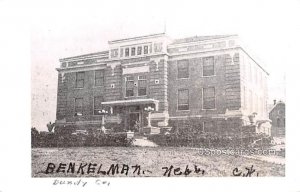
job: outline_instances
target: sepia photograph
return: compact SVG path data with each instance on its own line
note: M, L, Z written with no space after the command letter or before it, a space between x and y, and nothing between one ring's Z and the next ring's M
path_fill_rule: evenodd
M268 80L269 72L250 55L237 35L218 35L196 36L173 39L164 32L162 33L132 37L108 41L108 50L58 59L60 65L56 68L57 82L56 118L45 125L47 131L39 131L37 127L32 127L32 177L105 176L203 176L285 176L285 108L284 97L277 101L276 97L284 96L284 87L279 87L278 93L270 105L268 98ZM51 96L47 94L43 102L47 105ZM38 96L34 95L33 104L40 102ZM32 111L36 119L39 115ZM33 94L37 91L32 89Z
M30 117L30 125L21 127L25 133L28 159L25 163L28 170L26 178L52 191L71 190L87 190L93 187L106 191L129 189L133 191L144 185L140 183L135 186L121 188L116 182L143 182L154 188L152 181L171 183L167 178L180 179L179 183L171 186L182 191L189 182L206 182L205 178L213 178L215 182L230 183L220 179L227 178L242 186L252 179L234 180L241 177L264 178L278 185L289 178L286 144L293 141L292 137L297 126L292 124L285 108L293 105L286 97L288 65L292 59L287 57L297 41L292 37L300 27L294 21L296 17L296 6L300 6L299 1L216 1L136 1L132 0L126 1L116 0L112 1L50 1L29 3L28 23L24 24L28 27L29 61L28 70L30 99L26 102L30 107L25 118ZM218 186L212 186L211 190L222 189ZM284 15L278 13L285 9ZM296 27L290 30L290 26Z

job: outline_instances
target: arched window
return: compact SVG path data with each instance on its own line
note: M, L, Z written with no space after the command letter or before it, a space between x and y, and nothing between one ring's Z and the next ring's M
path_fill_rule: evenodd
M281 121L280 123L280 118L277 118L277 126L280 127Z

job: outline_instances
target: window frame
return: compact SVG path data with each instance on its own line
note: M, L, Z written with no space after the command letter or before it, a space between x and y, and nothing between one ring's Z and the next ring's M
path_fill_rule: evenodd
M138 46L137 49L137 55L142 55L143 49L143 47L142 46Z
M105 73L104 75L105 71L104 69L97 69L99 70L94 70L94 85L95 87L104 86L105 82L104 84L105 81L104 80ZM102 71L102 78L101 76L97 78L96 77L96 72L98 71ZM97 81L96 80L98 79L102 79L102 84L98 84L100 85L96 84Z
M137 87L138 91L137 96L147 96L147 76L145 75L138 75L138 82ZM141 81L145 81L145 87L140 88L140 83ZM140 95L140 89L145 89L145 94L144 95ZM143 77L145 78L140 78Z
M178 60L177 63L177 79L189 79L190 75L189 62L187 59L182 59L184 60ZM182 77L178 74L180 74L179 66L181 63L179 62L186 62L186 66L187 64L186 68L187 72L187 76Z
M202 62L202 77L206 77L215 76L216 75L215 68L215 60L214 56L209 56L207 57L203 57ZM205 70L205 63L204 65L205 59L210 59L208 58L212 59L213 73L214 74L209 74L207 75L203 72L205 72L204 68Z
M177 92L177 111L188 111L191 109L189 108L190 104L189 106L190 102L189 93L189 89L178 89ZM180 91L187 91L187 104L181 104L179 103L180 97L179 99L180 95ZM187 106L187 109L181 109L180 106Z
M129 57L130 55L130 48L128 47L126 47L124 53L125 51L124 55L125 57Z
M149 53L149 46L148 45L144 45L143 47L143 51L144 55L148 55Z
M277 127L282 127L280 126L281 124L281 119L279 117L276 119Z
M131 47L130 50L130 56L135 56L136 54L136 47Z
M211 86L212 87L203 87L202 90L202 110L216 110L216 88ZM214 90L214 108L205 108L204 92L205 89L210 89L208 88L213 88Z
M125 96L126 98L130 97L134 97L134 76L126 76L125 79ZM133 94L129 96L127 94L127 90L128 90L127 86L127 82L133 82L133 87L129 90L133 90L132 91ZM133 78L130 80L128 80L128 78Z
M83 101L84 103L83 97L77 97L79 98L74 98L74 114L81 113L83 116ZM81 100L81 109L80 111L76 110L78 109L77 105L77 101L80 100Z
M99 115L101 114L96 114L95 111L98 110L100 111L102 109L102 104L99 105L101 106L99 109L96 109L95 104L95 99L97 98L101 98L101 103L104 101L104 97L102 96L94 96L93 99L93 115Z
M76 72L75 77L75 88L79 89L83 89L84 87L85 81L84 83L85 79L85 71L79 71L81 72ZM81 79L78 78L80 77L78 77L80 73L83 74ZM79 82L81 82L82 80L82 86L79 86Z

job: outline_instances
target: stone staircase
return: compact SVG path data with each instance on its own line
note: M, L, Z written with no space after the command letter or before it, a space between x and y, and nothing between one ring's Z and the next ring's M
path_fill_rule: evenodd
M139 135L136 135L135 137L134 135L133 146L146 147L157 147L158 145L151 141L147 139L147 137Z

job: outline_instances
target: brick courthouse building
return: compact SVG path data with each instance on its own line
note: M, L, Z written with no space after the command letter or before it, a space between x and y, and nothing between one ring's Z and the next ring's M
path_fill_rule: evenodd
M72 126L78 129L98 129L101 125L102 115L98 112L105 108L109 113L105 120L106 126L119 126L125 129L131 129L137 123L142 127L147 125L147 113L144 108L151 106L154 110L151 115L151 124L156 127L179 126L189 120L197 121L199 129L205 132L216 132L223 134L234 132L242 126L250 124L248 116L255 112L258 120L268 119L267 106L267 81L268 73L245 51L236 35L212 36L201 36L179 39L171 39L163 33L109 41L109 50L95 53L60 59L60 65L58 69L58 84L56 126Z

